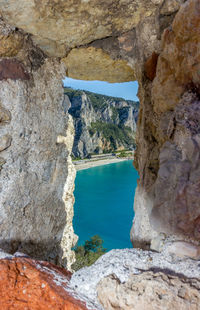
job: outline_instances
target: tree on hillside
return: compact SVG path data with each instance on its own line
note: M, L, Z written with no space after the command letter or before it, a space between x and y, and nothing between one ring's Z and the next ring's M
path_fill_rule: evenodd
M95 235L89 239L85 241L84 245L79 246L75 246L74 250L75 252L76 257L76 261L72 266L72 268L76 271L83 267L92 265L98 258L106 252L106 250L107 249L103 248L103 241L100 236L96 235Z

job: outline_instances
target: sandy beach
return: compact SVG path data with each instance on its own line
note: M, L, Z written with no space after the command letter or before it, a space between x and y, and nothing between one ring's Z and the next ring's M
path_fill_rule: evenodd
M81 160L77 162L74 161L73 163L77 171L87 169L98 166L112 164L112 163L116 163L129 160L133 160L133 158L107 158L109 159L94 160L90 160L84 161L86 160Z

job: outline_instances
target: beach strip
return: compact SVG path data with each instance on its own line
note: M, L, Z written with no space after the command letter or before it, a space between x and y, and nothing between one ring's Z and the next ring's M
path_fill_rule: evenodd
M125 157L127 158L112 158L96 160L95 161L93 160L86 161L84 160L76 162L74 160L73 163L77 171L91 168L99 166L106 165L114 163L116 163L129 160L133 160L133 158L129 158Z

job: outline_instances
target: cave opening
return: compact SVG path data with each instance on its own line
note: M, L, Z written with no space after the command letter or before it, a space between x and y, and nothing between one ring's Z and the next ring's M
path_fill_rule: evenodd
M74 250L89 244L93 243L100 245L101 249L94 246L94 251L107 251L118 248L132 248L129 234L134 216L133 206L135 191L137 184L138 174L133 165L135 142L136 126L139 108L139 101L137 96L138 82L112 83L97 81L86 81L67 78L63 81L65 97L67 104L69 114L72 116L75 130L75 137L72 152L72 159L77 172L76 174L74 195L75 197L73 227L75 232L79 238ZM81 267L77 265L73 268Z

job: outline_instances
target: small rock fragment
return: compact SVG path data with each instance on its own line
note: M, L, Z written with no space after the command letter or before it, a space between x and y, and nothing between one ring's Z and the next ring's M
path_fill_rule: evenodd
M200 246L195 245L191 243L182 241L176 241L178 242L174 242L167 247L167 252L171 254L175 254L176 256L183 257L188 257L194 259L199 259L200 257Z
M11 144L12 139L10 135L7 134L1 137L0 138L0 151L2 151L8 148Z
M1 106L0 107L0 124L4 123L8 123L11 119L11 114L8 110Z

